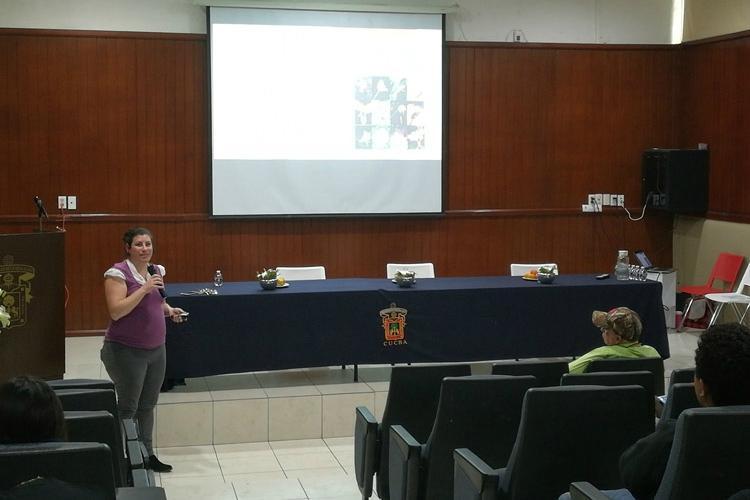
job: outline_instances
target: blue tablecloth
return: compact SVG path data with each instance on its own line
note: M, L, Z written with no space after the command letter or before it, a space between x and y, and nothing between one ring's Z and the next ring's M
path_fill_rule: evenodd
M212 286L207 283L167 284L168 302L190 312L189 321L182 324L167 323L167 378L180 378L229 373L348 364L378 364L416 362L468 361L536 357L580 355L602 344L600 332L591 322L591 312L619 306L631 307L641 315L644 327L643 342L656 348L664 358L670 357L659 282L597 280L592 275L562 275L552 284L546 285L507 276L420 279L413 288L400 288L388 279L334 279L291 282L288 288L265 291L255 282L227 282L216 296L185 296L181 293ZM380 311L393 306L406 310L403 342L387 342Z

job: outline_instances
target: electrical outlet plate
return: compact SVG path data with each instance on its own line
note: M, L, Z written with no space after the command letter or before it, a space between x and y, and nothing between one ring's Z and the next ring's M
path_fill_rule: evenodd
M76 210L77 206L77 196L68 196L67 199L67 205L69 210Z
M607 193L603 194L603 205L606 206L610 206L611 204L611 195Z
M67 209L67 197L61 195L57 197L57 205L58 209Z
M590 204L582 204L581 209L582 207L582 212L595 212L594 206Z
M618 196L617 194L617 205L615 206L624 207L624 205L625 207L624 196L623 194L619 194Z

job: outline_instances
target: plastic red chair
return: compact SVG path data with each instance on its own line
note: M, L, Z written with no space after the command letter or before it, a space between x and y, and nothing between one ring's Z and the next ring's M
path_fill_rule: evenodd
M727 253L720 253L712 269L709 277L705 285L681 286L678 291L690 294L691 296L683 313L683 318L688 318L688 313L695 299L703 299L706 294L715 293L722 293L730 291L734 288L741 268L744 262L744 256ZM707 306L713 315L713 309L710 299L706 301ZM714 286L717 280L723 282L721 287Z

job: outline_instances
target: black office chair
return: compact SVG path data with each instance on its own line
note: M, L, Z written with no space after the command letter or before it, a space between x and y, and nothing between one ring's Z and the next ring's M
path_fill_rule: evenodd
M458 447L469 447L495 467L501 467L506 464L512 450L519 424L523 399L527 390L537 384L535 377L525 376L486 375L444 379L441 391L436 418L431 432L424 445L415 439L403 425L392 425L390 435L389 476L390 500L453 500L453 450Z
M389 432L391 425L402 425L409 429L413 436L422 441L426 440L432 428L436 413L443 378L466 376L471 375L470 364L453 364L451 365L417 366L397 366L392 368L389 389L382 420L379 424L367 407L361 406L355 409L354 455L356 480L364 500L371 498L373 487L373 477L377 475L377 495L382 500L389 500L388 481Z
M599 372L576 374L567 373L562 376L560 383L561 386L576 385L597 385L608 386L639 385L645 388L649 412L650 417L654 416L655 408L654 385L654 378L651 372L644 370L639 371L623 372Z
M678 419L674 440L665 472L654 500L688 500L725 499L743 489L750 487L750 468L747 458L750 447L750 406L731 406L727 407L697 408L685 410ZM583 483L574 482L569 486L572 500L608 498L589 482Z
M586 372L600 372L604 371L609 372L635 371L646 370L652 372L654 379L654 395L660 395L665 394L664 373L664 369L663 360L658 357L652 357L648 358L617 358L597 359L592 361L587 367Z
M645 389L640 386L562 386L529 389L525 397L519 430L509 462L505 468L493 469L477 455L464 447L454 451L454 499L459 500L526 499L533 500L557 498L577 478L596 478L594 484L606 484L608 489L621 487L618 466L619 455L634 442L654 430L654 418L648 415Z
M692 408L698 408L701 406L696 396L693 383L677 383L670 386L663 412L657 427L665 425L671 419L678 419L680 415L684 410Z
M556 386L560 384L560 380L563 374L568 373L568 362L563 360L555 359L523 359L516 361L507 361L497 362L492 365L492 374L497 375L511 375L516 376L527 375L531 375L537 378L538 387L545 387Z

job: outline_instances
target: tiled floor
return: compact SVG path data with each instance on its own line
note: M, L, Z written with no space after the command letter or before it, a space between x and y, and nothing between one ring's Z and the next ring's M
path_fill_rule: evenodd
M223 438L220 433L218 441L215 425L210 444L187 446L159 447L157 451L162 460L174 466L174 472L158 475L158 480L171 500L295 500L299 499L332 500L357 500L361 499L353 474L353 439L349 436L218 444ZM235 401L274 401L274 397L318 397L323 401L326 396L372 393L382 403L387 392L388 368L365 366L360 375L364 382L351 383L351 372L334 368L251 374L221 378L215 377L192 380L179 392L162 395L159 407L172 405L177 412L184 408L176 402L213 403L212 418L216 418L217 404ZM66 377L108 378L97 356L102 338L70 338L66 340ZM673 369L694 366L693 355L700 330L669 334L671 358L665 361L665 374L667 378ZM484 366L476 365L474 372L483 372ZM344 408L352 415L354 408Z

